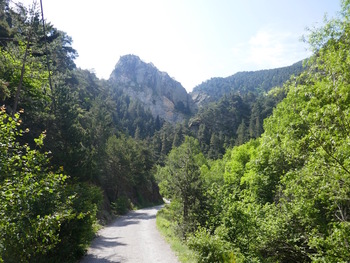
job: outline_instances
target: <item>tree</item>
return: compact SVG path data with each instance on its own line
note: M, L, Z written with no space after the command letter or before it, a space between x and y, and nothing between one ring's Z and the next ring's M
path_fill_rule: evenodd
M179 146L183 143L184 137L183 128L181 124L177 124L175 128L174 137L172 147L174 148Z
M204 172L208 175L213 173L218 165L224 166L219 173L224 174L225 184L220 187L212 187L208 192L213 204L212 210L208 210L210 224L196 234L190 243L198 252L203 262L209 258L216 256L215 261L225 262L222 256L230 252L238 262L349 262L350 254L350 218L348 214L350 207L350 137L350 95L349 53L350 37L350 1L343 1L341 17L327 22L323 28L313 31L310 36L310 43L315 53L308 61L307 71L286 83L282 91L288 94L275 108L272 115L264 121L264 132L260 138L230 150L218 164L211 164L212 169ZM270 111L274 103L272 100L262 100L261 107L266 112ZM277 89L277 99L282 95ZM210 193L215 188L215 194Z
M181 208L182 218L178 219L183 229L183 234L189 231L196 223L194 216L195 212L202 200L202 187L203 181L200 175L200 167L205 163L205 159L200 150L198 141L191 137L186 136L184 143L177 148L172 149L165 163L165 167L160 167L157 172L158 179L160 180L160 190L163 195L168 198L179 201L181 204Z
M248 134L247 128L243 119L240 125L239 125L236 134L237 132L237 137L235 141L236 146L241 145L247 141L249 137Z
M206 129L206 125L203 123L204 124L200 124L198 129L197 138L200 144L201 150L203 153L207 153L210 143L210 135L207 128Z
M216 133L212 133L210 140L210 148L208 152L208 157L212 159L216 159L219 158L222 151L222 149L221 145L222 145L221 141L219 137Z
M9 0L0 0L0 37L3 39L8 39L10 36L10 28L9 24L10 20L9 11ZM0 41L0 46L4 46L6 44L2 41Z
M252 108L251 113L249 127L249 132L250 138L257 138L261 135L263 131L262 126L262 122L263 120L261 115L262 111L262 108L260 100L257 100L254 104Z
M75 213L72 205L74 201L74 193L67 195L65 188L67 187L66 180L67 176L49 170L47 153L43 154L38 150L33 150L27 145L20 145L16 140L16 136L21 136L22 132L16 128L20 123L19 115L15 113L14 118L8 117L3 107L0 112L0 124L1 128L0 137L0 190L0 261L9 262L19 262L38 261L43 258L52 250L57 246L60 241L60 232L62 224L74 219L77 215ZM35 140L38 147L43 145L44 134L39 138Z

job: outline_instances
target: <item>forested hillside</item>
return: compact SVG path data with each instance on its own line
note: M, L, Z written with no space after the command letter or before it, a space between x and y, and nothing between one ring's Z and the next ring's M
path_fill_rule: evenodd
M349 203L350 169L349 24L350 4L344 0L342 16L310 34L309 42L315 53L302 67L301 62L279 69L237 73L227 78L214 78L195 88L193 94L198 100L193 101L180 84L132 54L122 57L108 81L99 79L90 71L77 68L74 61L78 54L73 47L72 38L49 23L42 24L40 5L27 8L20 4L10 8L10 0L0 0L0 262L76 262L85 252L98 226L131 209L163 202L161 194L171 199L171 204L161 213L176 234L197 253L199 262L349 262L350 225L348 217Z
M50 24L42 25L41 14L38 6L28 9L21 5L10 8L9 1L1 0L0 5L0 99L1 106L0 120L0 262L74 262L84 254L86 248L94 234L97 218L102 222L108 220L112 214L121 214L133 207L159 203L161 199L151 170L157 159L153 149L145 139L150 137L163 126L163 121L155 118L136 101L132 101L128 96L108 82L97 79L93 73L77 68L74 62L77 52L73 49L71 38Z
M261 94L251 92L242 96L236 93L226 95L216 103L212 103L205 107L200 107L198 113L190 119L188 125L192 135L199 140L201 150L208 158L215 159L222 157L226 149L243 144L253 138L257 138L264 132L263 123L264 119L271 115L273 109L285 96L285 88L280 88L276 87L267 94Z
M190 95L198 106L204 106L211 102L215 102L219 100L224 96L229 94L236 93L243 95L250 93L259 94L267 93L271 89L275 87L280 87L293 75L298 76L304 69L302 61L299 62L287 67L273 69L245 72L239 72L231 76L224 78L213 78L202 83L194 88Z
M274 109L272 115L264 121L264 131L262 135L239 146L227 149L223 157L213 161L206 158L201 151L201 144L194 137L186 137L185 142L178 147L172 149L164 165L158 167L157 176L162 194L173 201L160 215L168 228L172 227L175 233L191 248L196 251L199 262L350 262L350 223L348 214L350 207L350 97L349 54L350 36L350 1L343 1L341 15L336 19L330 21L322 28L311 31L308 42L315 53L308 62L307 71L283 85L287 96ZM236 97L236 104L243 103ZM219 104L215 110L221 110Z

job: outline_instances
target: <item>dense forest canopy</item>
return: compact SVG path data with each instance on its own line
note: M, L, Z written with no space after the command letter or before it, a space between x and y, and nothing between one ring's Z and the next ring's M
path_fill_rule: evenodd
M304 72L303 61L300 61L290 66L280 68L265 70L243 72L239 72L231 76L224 78L212 78L195 87L191 93L193 98L197 101L201 97L206 97L197 103L203 106L214 101L220 100L222 97L231 93L236 93L243 95L250 93L261 94L269 92L272 88L283 86L284 82L288 81L292 75L298 76L303 70Z
M219 96L194 112L185 111L186 119L180 123L170 123L152 114L140 101L127 94L113 81L99 80L94 73L76 67L74 60L78 55L69 36L49 23L43 28L40 6L34 5L28 9L20 4L11 7L8 0L0 0L0 104L0 207L0 262L76 262L84 253L96 230L96 224L108 222L114 214L121 214L133 208L162 202L162 195L173 200L164 212L177 234L197 253L199 262L348 262L350 237L349 210L350 163L349 30L350 1L343 1L343 11L339 18L330 21L322 28L311 31L309 41L314 54L304 67L299 63L287 68L235 75L224 81L224 87L215 94ZM218 78L205 83L222 83Z
M72 48L72 39L49 23L45 24L46 34L44 34L39 6L35 5L28 9L20 4L11 8L8 1L1 0L0 5L0 93L1 107L0 183L0 262L74 262L83 255L94 233L97 217L101 223L111 218L110 214L120 214L133 207L156 203L162 201L152 174L152 168L157 159L154 149L147 144L155 132L161 128L163 121L152 117L150 113L115 87L106 81L101 81L91 72L76 68L74 60L78 53ZM46 63L50 65L50 75Z
M176 222L172 226L188 245L197 252L198 262L349 262L350 254L350 222L348 214L350 207L350 133L349 32L350 1L343 1L340 18L328 21L324 27L310 32L309 42L315 54L309 59L307 70L284 85L286 96L273 110L272 115L263 122L264 133L239 146L227 149L223 157L214 161L202 160L197 140L188 138L179 148L172 149L164 166L157 169L162 194L173 200L163 216L168 217L176 215ZM186 187L177 184L182 181L189 183ZM191 191L184 191L190 186Z

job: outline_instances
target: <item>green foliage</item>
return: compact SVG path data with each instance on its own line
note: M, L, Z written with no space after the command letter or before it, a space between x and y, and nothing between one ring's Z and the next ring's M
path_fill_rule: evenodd
M157 227L160 232L171 246L172 249L176 254L181 263L194 263L199 261L195 253L188 247L186 243L182 242L183 241L179 236L177 230L178 226L176 224L173 219L176 215L173 208L168 209L167 205L157 213L156 223Z
M102 201L102 195L100 189L96 187L85 185L67 185L67 177L61 173L56 173L50 170L47 153L42 153L37 149L33 150L27 145L20 145L16 139L24 133L16 127L21 123L18 113L14 118L9 117L3 108L0 113L0 124L1 128L0 137L1 146L0 151L0 163L1 167L0 180L0 216L0 257L6 262L71 262L82 256L93 235L93 225L96 220L97 205ZM43 147L44 134L34 141L38 147Z
M0 182L1 186L0 197L0 258L6 262L25 262L42 257L50 251L55 248L60 240L59 235L62 224L76 217L72 205L75 199L75 195L70 195L65 191L66 183L65 184L66 177L62 174L52 172L48 168L47 155L32 149L27 145L21 145L16 142L16 136L20 136L21 132L16 126L20 124L19 115L16 114L14 118L9 117L3 108L0 113L0 121L1 131L0 135L1 149L1 155L0 159L1 171ZM35 141L38 146L42 146L44 135L43 135Z
M48 86L42 83L47 80L48 75L43 64L35 59L31 53L27 58L24 69L23 81L22 86L24 87L21 91L21 100L19 106L21 108L25 108L29 110L32 110L40 105L42 107L49 102L49 98L46 93L49 93ZM3 104L10 108L14 106L15 95L21 78L21 73L25 48L25 44L21 43L17 46L9 45L8 50L0 49L0 76L6 85L2 90L0 100L1 98Z
M162 125L162 121L161 121L158 116L158 120L153 117L150 111L143 108L140 102L132 100L129 96L125 95L121 89L119 89L115 84L108 88L108 97L115 103L115 107L113 110L114 119L115 123L115 127L118 127L119 131L127 134L135 138L136 130L138 130L139 139L144 139L153 136L156 131L160 129Z
M137 141L129 137L122 135L118 138L114 135L109 137L106 143L105 154L105 164L104 169L105 173L102 178L102 185L110 202L114 203L114 207L117 211L121 210L125 214L123 210L131 208L130 200L134 204L144 205L148 202L152 202L156 203L159 199L154 183L154 179L151 171L155 161L154 160L151 152L142 141Z
M47 37L43 37L38 10L27 10L21 6L11 11L6 1L0 3L0 36L11 37L16 41L1 43L0 58L0 99L12 117L2 109L0 115L0 262L70 262L81 256L93 235L93 228L100 203L104 200L103 208L120 214L137 205L160 201L158 189L152 174L154 165L159 164L156 172L162 194L173 201L163 213L164 224L183 239L196 251L201 262L347 262L349 258L350 227L349 218L350 157L349 34L349 1L343 1L342 18L328 21L325 27L311 32L309 42L316 54L308 61L307 70L281 87L270 89L280 85L293 73L299 75L303 69L301 63L279 70L241 73L226 79L214 79L201 86L210 95L215 85L215 103L201 109L190 121L174 126L157 118L109 82L98 80L93 73L75 68L74 59L76 52L71 46L71 38L48 24ZM16 128L22 122L13 108L16 100L25 111L21 116L25 133ZM48 54L51 63L53 88L49 88L45 60ZM180 103L175 106L177 111L188 112L188 108ZM22 81L22 88L17 99L16 91ZM48 52L43 47L47 38ZM211 160L206 160L202 152Z
M189 121L190 130L195 137L199 140L202 152L211 159L222 158L226 148L240 145L252 139L258 138L264 131L263 124L264 119L271 115L273 109L285 96L285 88L281 88L275 87L269 94L257 96L251 92L243 96L238 94L234 94L226 95L217 102L204 107L200 108L198 113Z
M101 204L103 199L101 188L89 184L79 183L80 184L68 185L65 190L70 194L74 194L74 199L72 205L75 217L68 221L64 222L61 226L60 235L60 241L55 248L42 259L42 262L75 262L75 260L80 258L85 254L86 250L89 245L91 240L95 235L95 226L97 222L96 216L98 208Z
M206 215L206 221L189 234L189 244L198 254L201 262L224 262L223 255L232 253L236 262L348 262L350 257L349 251L350 233L348 212L350 208L350 145L349 136L350 132L349 59L349 1L343 1L342 17L328 22L324 28L314 31L310 36L310 43L317 53L309 60L308 70L297 78L285 84L286 97L274 110L272 116L264 120L264 132L260 138L227 151L222 160L214 161L200 171L207 184L205 195L207 200L202 213ZM258 100L253 108L255 116L250 123L250 129L260 117L262 103ZM268 96L280 96L279 90L274 90ZM251 129L251 136L256 138L255 132ZM218 178L225 178L222 183Z
M290 79L292 75L298 76L304 69L301 61L290 66L281 68L267 70L263 70L251 72L239 72L226 78L213 78L197 86L193 90L194 95L198 93L202 95L202 97L209 97L203 102L201 102L201 106L207 105L209 103L218 101L226 95L238 93L242 95L251 93L258 94L268 93L270 89L278 86L281 87L283 83Z
M236 260L235 256L230 243L225 241L218 236L209 234L205 229L199 229L194 235L189 238L187 242L190 248L198 252L199 256L199 262L207 263L216 262L229 262L227 263L236 262L241 262Z
M28 10L21 4L10 7L7 2L0 1L0 36L6 38L6 42L1 40L0 59L0 102L13 117L9 117L3 108L1 113L0 178L0 261L11 262L74 262L83 255L94 234L94 226L97 222L96 215L107 214L98 210L115 208L119 211L131 208L132 204L145 205L161 201L157 186L151 172L155 160L153 151L146 145L146 141L162 126L162 120L154 118L137 103L132 101L119 90L105 81L98 80L94 74L86 70L76 69L74 62L76 51L71 47L72 39L46 22L46 36L43 35L39 10L37 5ZM46 64L49 60L51 71L50 86ZM21 112L21 121L14 107L16 101ZM15 129L21 123L25 132ZM129 136L136 136L136 140ZM46 138L43 145L44 134Z
M123 196L122 196L118 198L117 198L115 202L111 202L111 204L113 212L119 215L121 215L126 214L131 208L132 210L132 205L130 201L127 197Z
M184 235L197 224L200 217L200 211L203 201L202 189L203 185L203 178L200 177L200 167L205 164L205 159L203 155L200 151L198 141L191 137L186 137L184 143L171 151L164 167L159 167L157 173L157 177L160 182L159 186L162 194L167 198L178 201L182 205L178 209L178 213L182 214L182 218L178 218L179 224Z

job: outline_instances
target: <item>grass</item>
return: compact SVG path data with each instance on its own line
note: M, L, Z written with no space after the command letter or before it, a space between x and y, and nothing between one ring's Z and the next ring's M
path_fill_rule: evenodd
M167 219L166 211L166 207L164 208L158 212L156 220L157 227L160 232L165 238L166 240L170 245L173 251L174 251L181 263L196 263L197 261L196 255L195 255L194 251L190 250L188 246L176 235L174 228L174 223Z

